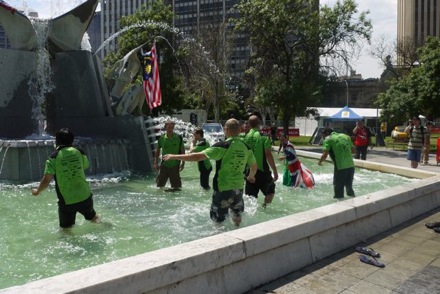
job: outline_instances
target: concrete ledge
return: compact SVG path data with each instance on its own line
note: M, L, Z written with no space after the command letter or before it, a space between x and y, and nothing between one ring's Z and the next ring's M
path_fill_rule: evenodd
M353 198L333 204L248 227L171 247L65 274L32 282L22 286L4 289L0 293L65 293L70 292L93 293L241 293L247 291L299 269L356 244L435 208L440 205L440 175L418 171L418 177L423 179L394 188ZM393 173L407 175L406 168L392 166ZM369 163L371 169L381 169L385 165Z

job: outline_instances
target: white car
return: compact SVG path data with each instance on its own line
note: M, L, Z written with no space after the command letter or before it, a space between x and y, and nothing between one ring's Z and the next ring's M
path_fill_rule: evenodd
M212 144L213 144L220 141L224 141L225 139L224 129L220 123L205 123L201 126L204 132L204 137Z

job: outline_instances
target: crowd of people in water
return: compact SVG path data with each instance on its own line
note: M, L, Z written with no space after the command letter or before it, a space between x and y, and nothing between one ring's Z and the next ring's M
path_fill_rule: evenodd
M180 175L187 161L196 161L200 177L200 186L206 190L213 190L210 211L210 219L221 224L229 215L235 225L239 227L244 209L243 194L258 198L260 191L264 198L262 207L266 208L274 200L278 175L278 171L272 148L276 139L279 139L278 160L284 162L282 185L310 189L315 186L314 174L300 162L293 145L286 134L278 136L273 132L265 136L261 132L261 119L256 115L252 115L242 124L233 117L224 123L225 140L211 145L206 139L202 128L195 128L190 143L189 151L186 153L183 137L174 132L175 122L170 119L164 123L164 132L158 139L153 159L153 167L157 172L156 185L168 192L180 191L183 187ZM100 218L94 209L92 193L86 180L85 170L90 166L87 156L82 150L73 146L74 136L70 129L65 128L56 133L56 150L46 161L43 177L38 186L31 191L34 196L38 196L55 178L55 188L58 200L59 225L62 229L74 226L77 212L82 214L87 221L98 222ZM329 156L334 166L333 178L334 198L341 199L345 196L354 197L353 183L355 171L354 159L366 160L372 134L365 126L363 120L358 120L351 136L336 132L330 127L323 128L321 132L322 154L318 162L320 167ZM429 156L429 126L421 127L419 117L412 117L405 131L409 138L407 159L411 161L411 167L416 168L419 162L427 163ZM214 175L210 184L210 175L214 170ZM165 188L169 180L171 188Z

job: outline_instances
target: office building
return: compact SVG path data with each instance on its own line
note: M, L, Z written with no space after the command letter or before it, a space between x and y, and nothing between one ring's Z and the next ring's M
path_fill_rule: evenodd
M398 0L398 24L397 29L398 41L410 40L417 47L421 46L425 41L427 36L433 36L440 37L440 4L438 0Z
M146 0L100 0L101 8L101 37L100 44L102 44L110 38L120 31L119 23L120 17L131 15L137 10L141 8L144 3L148 7L150 1ZM106 53L112 51L116 50L117 46L117 38L113 38L99 53L99 56L103 59Z

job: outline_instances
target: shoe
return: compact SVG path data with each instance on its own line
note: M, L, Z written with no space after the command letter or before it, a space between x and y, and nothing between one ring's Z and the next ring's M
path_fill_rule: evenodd
M440 227L437 227L433 229L435 231L433 232L440 233Z
M425 226L430 229L439 228L440 226L440 222L432 222L430 223L426 223Z
M360 253L368 255L376 258L380 258L381 255L373 250L372 248L362 247L356 247L356 249L355 250Z
M374 258L370 258L365 255L360 255L359 257L360 261L368 264L383 268L385 265L381 262L377 260L373 257Z

